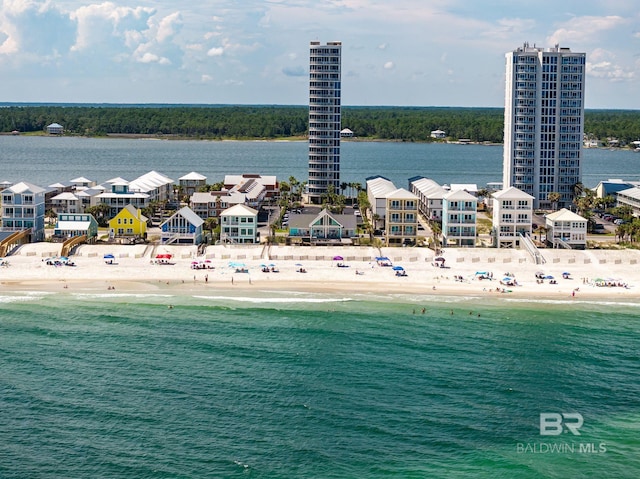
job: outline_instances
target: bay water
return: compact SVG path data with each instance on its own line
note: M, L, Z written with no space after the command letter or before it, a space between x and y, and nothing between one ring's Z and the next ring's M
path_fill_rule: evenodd
M0 181L28 181L41 187L83 176L101 183L115 177L131 180L153 169L177 181L180 177L192 171L205 175L210 183L221 182L226 174L256 173L266 175L275 175L281 180L294 176L304 182L308 175L307 143L303 141L223 141L114 139L66 137L0 136ZM399 187L407 187L409 178L419 175L430 177L441 184L460 183L476 183L480 188L489 182L502 181L502 161L503 149L501 145L467 145L432 143L342 141L341 181L365 183L367 176L381 175L390 179ZM600 180L612 178L640 180L640 155L629 150L585 149L583 167L583 183L588 187L595 187Z

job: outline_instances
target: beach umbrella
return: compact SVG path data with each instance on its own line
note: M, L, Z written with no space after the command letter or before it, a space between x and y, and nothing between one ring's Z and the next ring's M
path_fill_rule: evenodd
M512 278L510 277L505 277L501 280L504 282L507 282L512 281Z
M392 270L399 271L401 271L405 269L401 266L394 266L393 265Z
M437 257L436 256L435 261L443 261L444 263L445 259L446 258L441 257Z
M553 279L555 278L551 275L548 275L543 278L545 279Z
M115 259L114 255L112 254L105 254L104 257L104 259Z
M344 259L342 256L334 256L333 259L335 261L340 261Z

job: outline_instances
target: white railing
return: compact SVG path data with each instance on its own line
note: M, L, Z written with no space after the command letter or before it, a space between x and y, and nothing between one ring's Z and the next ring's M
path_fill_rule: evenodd
M524 246L527 251L532 257L536 265L537 264L542 264L546 263L546 261L540 252L531 239L529 234L523 235L522 233L518 233L520 240L520 244Z

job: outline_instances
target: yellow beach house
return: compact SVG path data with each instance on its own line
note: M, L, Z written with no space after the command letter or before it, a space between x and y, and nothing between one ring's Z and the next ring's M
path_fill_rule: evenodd
M129 204L122 209L116 216L109 221L109 237L146 237L147 231L147 217L141 214L141 210Z

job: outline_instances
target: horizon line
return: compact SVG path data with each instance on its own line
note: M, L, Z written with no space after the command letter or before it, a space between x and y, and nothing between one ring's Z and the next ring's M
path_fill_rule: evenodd
M87 106L118 107L137 107L141 108L162 107L191 107L195 108L214 107L277 107L308 108L308 104L248 103L159 103L155 102L143 103L94 102L0 102L0 107L6 107L15 106L19 107L38 106L53 106L64 107ZM343 108L396 108L419 109L497 109L504 110L504 106L446 106L404 105L342 105ZM617 111L638 111L637 109L629 108L613 108L585 108L585 111L590 110Z

